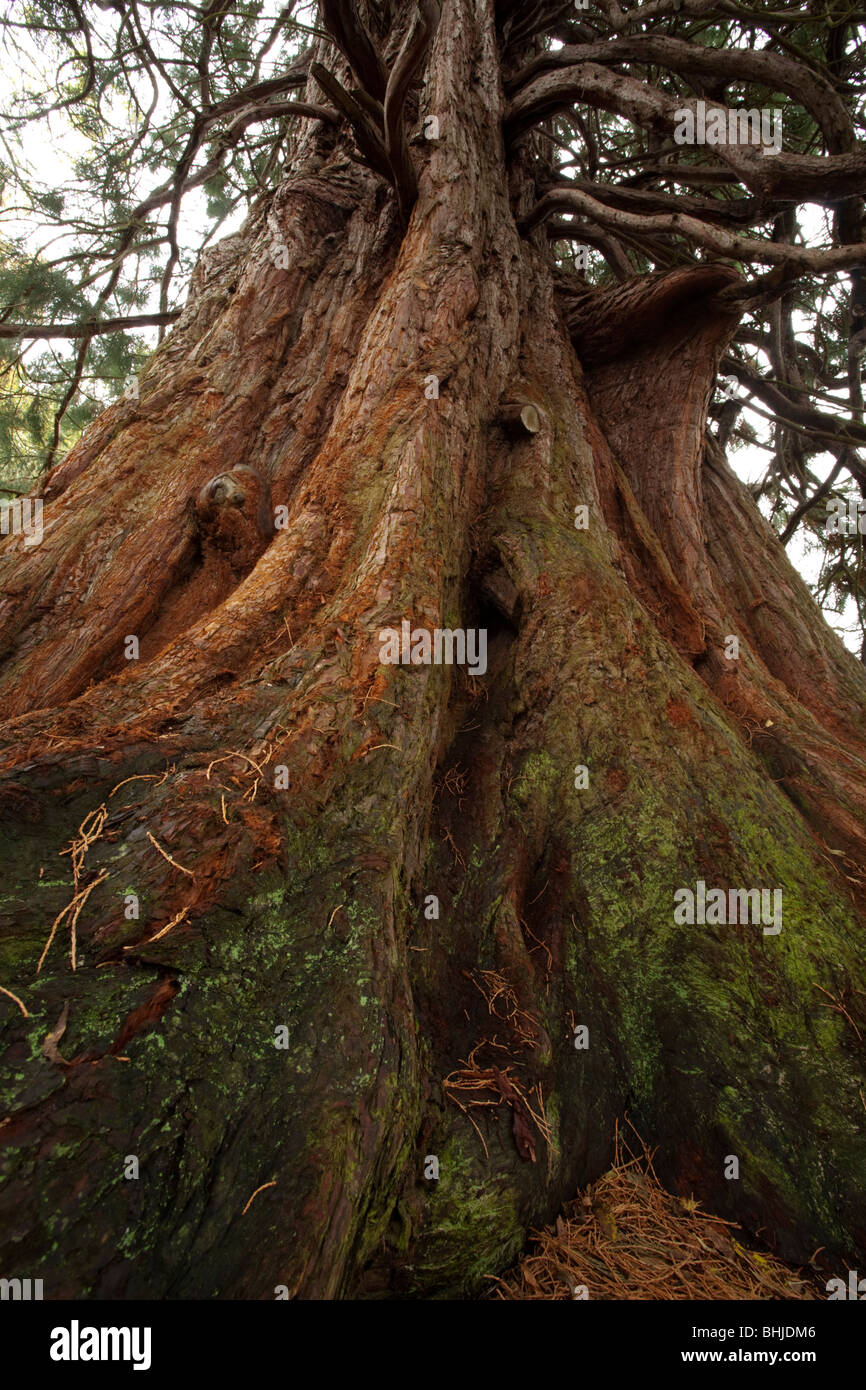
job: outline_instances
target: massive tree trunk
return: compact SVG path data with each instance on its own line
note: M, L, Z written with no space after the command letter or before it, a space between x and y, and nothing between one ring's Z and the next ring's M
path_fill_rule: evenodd
M518 229L537 194L502 137L503 95L492 3L448 0L436 33L416 124L437 115L440 137L411 145L420 187L407 229L396 197L333 130L306 121L284 180L239 233L203 257L183 317L155 355L135 398L110 407L48 478L42 545L8 539L1 554L3 890L0 980L0 1024L8 1067L0 1111L0 1266L5 1276L43 1276L46 1297L312 1297L473 1295L610 1157L616 1120L628 1111L669 1185L742 1222L788 1258L866 1259L863 1127L866 1002L860 893L866 840L866 683L703 427L719 360L737 322L723 297L736 272L708 265L596 292L553 271L542 234ZM379 632L407 620L416 628L487 629L488 670L381 664ZM702 880L710 887L783 890L783 926L676 924L673 894ZM407 6L384 45L391 60L404 30Z

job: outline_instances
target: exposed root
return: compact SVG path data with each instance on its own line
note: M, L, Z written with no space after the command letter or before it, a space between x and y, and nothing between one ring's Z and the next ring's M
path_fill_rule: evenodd
M61 855L70 854L72 859L74 886L77 894L80 874L84 865L84 860L89 849L101 836L108 814L105 803L87 814L79 827L77 836L66 849L59 851Z
M206 780L210 781L210 774L213 767L232 758L240 758L254 768L258 774L260 779L264 779L264 773L258 763L246 755L239 752L230 752L216 759L212 760L207 769L206 774Z
M88 850L101 837L108 814L104 803L87 814L79 826L77 835L66 849L60 851L60 855L71 854L73 874L73 898L55 919L35 972L39 974L60 922L70 913L70 958L72 971L76 970L76 932L79 915L92 890L108 876L108 871L104 870L84 889L79 889L79 882Z
M123 786L135 781L142 780L153 780L160 786L166 781L171 772L175 771L174 766L164 772L161 776L154 774L141 774L128 777L124 779L113 788L109 794L109 800Z
M244 753L233 751L212 760L206 769L205 780L210 781L211 772L214 767L233 758L241 759L256 773L252 786L243 791L242 801L255 801L259 785L267 779L261 763L267 763L274 751L274 745L268 739L258 751L259 761ZM221 795L222 816L224 823L229 824L226 811L225 798ZM243 781L233 775L231 779L236 787L243 787ZM245 771L243 775L250 776L249 772ZM222 791L228 791L227 787Z

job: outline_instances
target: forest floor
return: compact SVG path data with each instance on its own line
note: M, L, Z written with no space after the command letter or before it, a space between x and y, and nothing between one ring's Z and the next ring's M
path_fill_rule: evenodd
M705 1213L694 1199L672 1195L661 1186L654 1171L651 1152L638 1140L634 1151L618 1129L614 1166L566 1207L554 1224L536 1232L519 1264L501 1278L492 1277L491 1298L506 1300L567 1300L583 1298L613 1300L813 1300L826 1298L824 1282L812 1268L797 1270L755 1246L737 1224Z

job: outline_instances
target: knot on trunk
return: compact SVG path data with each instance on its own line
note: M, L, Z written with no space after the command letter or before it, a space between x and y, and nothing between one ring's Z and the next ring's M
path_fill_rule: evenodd
M538 434L542 427L542 415L537 406L525 400L501 402L499 409L498 416L500 424L505 428L508 433L518 436Z
M203 546L211 546L227 555L234 568L249 566L257 559L274 533L274 517L269 483L251 466L239 465L211 478L200 490L194 504L199 533Z

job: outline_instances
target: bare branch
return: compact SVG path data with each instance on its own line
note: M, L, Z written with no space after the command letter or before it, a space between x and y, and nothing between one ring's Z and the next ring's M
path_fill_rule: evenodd
M619 229L678 235L690 243L743 263L759 261L774 265L786 265L813 272L840 270L866 263L866 243L812 250L753 238L741 237L680 212L642 216L609 207L578 189L562 189L546 194L519 227L525 235L552 213L570 210L578 212L615 231Z
M732 357L725 357L721 366L727 374L732 374L771 409L775 417L788 424L805 429L814 434L849 445L866 443L866 427L858 422L827 414L792 401L757 371Z
M744 80L761 84L770 90L785 92L808 110L823 133L830 153L840 154L852 150L855 142L851 117L839 94L825 77L811 69L806 60L796 61L765 50L708 47L668 36L644 35L566 47L538 55L509 86L516 94L541 72L592 62L607 65L626 63L661 66L687 76L693 75L723 83Z
M662 135L671 134L677 125L676 113L688 110L695 116L698 104L692 99L675 99L650 84L610 71L598 64L582 63L554 73L543 74L534 79L513 98L505 119L506 138L513 139L544 118L569 110L574 102L585 102L622 117L636 125ZM834 205L844 196L861 195L866 184L866 151L861 148L837 155L774 154L743 144L719 144L708 148L734 172L736 179L758 195ZM713 102L713 107L729 115L729 107Z
M27 325L4 323L0 324L0 339L49 339L53 338L72 339L88 338L120 331L133 331L137 329L162 326L174 322L180 315L180 310L161 313L122 317L100 320L90 320L81 324Z
M558 182L563 190L574 189L588 193L611 206L633 211L654 212L683 211L713 224L724 225L752 226L769 221L780 213L789 204L780 201L772 203L762 199L740 198L708 198L673 194L618 184L609 184L587 179L568 179L563 176Z
M384 104L385 149L393 174L401 214L406 224L417 195L417 181L406 137L403 115L409 87L428 50L439 21L439 12L434 0L421 0L418 11L407 33L389 76Z
M337 78L316 61L311 68L312 74L349 121L360 151L371 167L389 182L393 182L393 172L382 140L359 101L341 85Z
M782 543L786 544L796 530L802 517L816 506L827 494L841 471L846 464L848 457L847 451L842 450L839 454L836 464L825 480L814 493L806 497L795 509L788 521L780 536Z
M384 100L388 78L387 71L381 57L375 48L359 16L353 0L322 0L322 12L324 23L360 83L372 97L380 102Z

